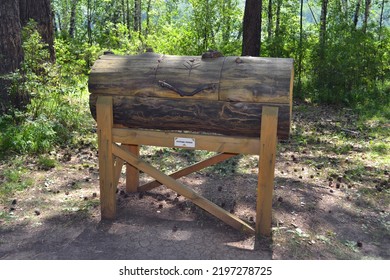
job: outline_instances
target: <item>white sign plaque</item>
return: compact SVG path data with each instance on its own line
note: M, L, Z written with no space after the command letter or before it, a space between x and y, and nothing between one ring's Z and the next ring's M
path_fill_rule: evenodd
M195 148L195 138L188 138L178 137L174 137L174 146L177 147L194 148Z

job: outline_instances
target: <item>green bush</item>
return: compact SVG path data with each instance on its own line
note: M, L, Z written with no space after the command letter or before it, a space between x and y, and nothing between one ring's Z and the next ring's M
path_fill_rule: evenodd
M20 69L11 75L12 84L9 90L16 100L22 100L23 104L17 108L11 109L7 114L0 117L0 154L4 155L12 153L23 154L38 154L50 151L57 145L66 145L77 142L74 138L89 130L92 123L87 104L87 76L90 60L95 58L98 52L96 48L91 48L77 57L74 50L80 46L73 48L71 44L60 40L56 41L57 57L57 63L51 63L47 47L42 41L35 24L32 20L23 30L23 47L25 59Z

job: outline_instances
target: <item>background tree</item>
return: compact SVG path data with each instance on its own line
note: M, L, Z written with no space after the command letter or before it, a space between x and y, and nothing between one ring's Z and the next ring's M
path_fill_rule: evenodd
M9 95L7 94L7 90L9 83L4 75L4 74L8 74L18 69L23 59L23 54L21 44L21 27L19 19L19 2L12 0L2 0L0 3L0 75L0 112L6 112L10 104Z
M243 56L249 55L250 56L260 56L261 42L261 31L262 9L262 0L246 0L245 4L245 8L243 22L243 29L242 52Z
M19 0L20 4L20 21L22 27L26 26L31 19L38 23L37 24L38 30L41 35L44 42L48 44L50 55L51 61L55 61L54 40L54 31L52 13L51 4L50 0Z

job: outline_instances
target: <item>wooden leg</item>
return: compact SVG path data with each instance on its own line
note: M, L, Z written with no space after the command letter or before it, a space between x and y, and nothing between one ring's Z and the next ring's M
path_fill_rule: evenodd
M269 107L265 106L263 108L261 124L259 160L258 186L257 193L256 222L256 235L270 236L271 232L272 208L272 202L274 183L274 177L276 153L277 137L278 109L277 107Z
M139 184L139 170L131 165L127 163L126 166L126 191L129 192L137 192ZM139 146L137 145L123 145L130 153L137 157L139 157Z
M103 96L99 96L97 102L97 115L98 137L99 161L100 191L101 213L101 219L114 219L116 215L116 184L114 184L114 159L112 151L112 132L113 120L112 97Z

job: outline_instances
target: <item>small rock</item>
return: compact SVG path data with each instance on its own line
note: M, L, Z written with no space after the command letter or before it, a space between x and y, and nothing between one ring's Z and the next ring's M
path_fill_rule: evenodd
M330 189L330 193L334 193L334 190Z
M35 215L39 216L41 213L40 211L36 209L37 210L34 210Z

